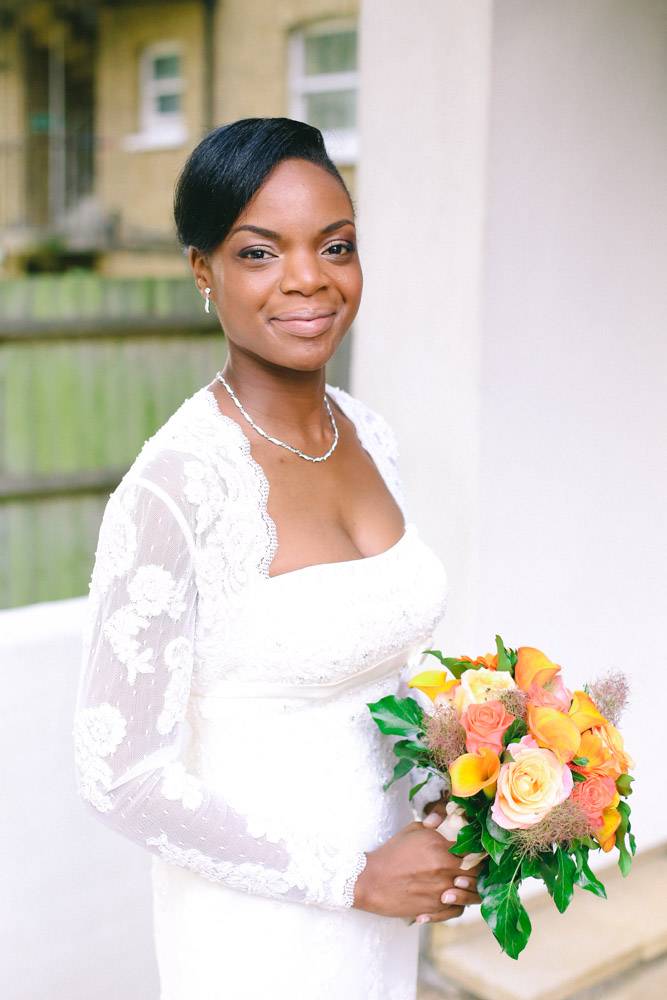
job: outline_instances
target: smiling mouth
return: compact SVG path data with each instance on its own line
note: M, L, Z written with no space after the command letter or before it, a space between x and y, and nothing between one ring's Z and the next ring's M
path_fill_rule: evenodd
M286 313L272 317L271 322L280 329L293 335L305 337L317 336L328 331L332 324L335 316L333 311L320 311Z

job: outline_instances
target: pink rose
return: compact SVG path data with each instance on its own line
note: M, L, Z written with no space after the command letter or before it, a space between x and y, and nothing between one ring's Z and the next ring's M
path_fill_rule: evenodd
M499 755L504 748L503 743L503 735L514 720L514 716L508 713L502 703L496 699L482 703L471 703L461 717L460 721L466 732L466 748L469 753L477 753L481 747L489 748Z
M595 828L601 828L604 824L603 811L614 803L617 793L614 780L610 777L593 775L583 782L578 782L574 785L572 799L577 802L584 811Z
M491 813L493 820L504 829L526 829L536 824L552 809L570 796L573 786L572 774L568 766L562 764L556 754L545 748L540 748L532 736L526 736L518 743L511 743L508 749L514 760L502 765L499 774L496 794Z
M547 681L543 687L533 680L528 693L528 702L537 707L546 707L553 708L564 714L568 714L574 694L565 686L560 674Z

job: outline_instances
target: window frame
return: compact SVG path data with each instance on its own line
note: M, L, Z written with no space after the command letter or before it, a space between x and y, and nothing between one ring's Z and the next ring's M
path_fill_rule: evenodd
M307 122L307 97L311 95L346 90L354 91L355 97L355 111L359 88L359 69L317 74L305 74L305 42L308 37L347 33L353 30L358 38L358 26L355 18L338 18L334 20L318 21L300 27L291 32L289 42L289 113L292 118ZM359 135L358 120L353 127L341 129L322 129L327 150L332 159L341 166L356 165L359 158Z
M178 94L182 102L185 91L185 76L183 72L183 45L175 40L164 40L146 45L140 53L138 71L138 119L139 129L137 133L125 137L124 146L128 151L143 151L153 149L167 149L182 147L187 142L187 131L183 106L174 112L160 112L155 110L155 100L161 93ZM180 75L160 80L154 76L154 66L156 59L171 56L178 56Z

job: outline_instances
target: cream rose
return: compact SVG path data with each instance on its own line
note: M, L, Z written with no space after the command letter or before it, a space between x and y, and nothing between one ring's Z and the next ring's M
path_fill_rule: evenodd
M491 813L493 820L504 829L526 829L536 824L552 809L570 796L574 785L570 769L561 763L557 756L551 750L540 748L532 737L526 736L520 742L507 747L514 760L501 766L495 798Z
M517 685L509 672L492 670L482 667L478 669L468 669L462 673L459 684L452 690L452 699L457 712L460 716L467 711L470 704L478 704L497 699L499 694L505 691L516 689Z

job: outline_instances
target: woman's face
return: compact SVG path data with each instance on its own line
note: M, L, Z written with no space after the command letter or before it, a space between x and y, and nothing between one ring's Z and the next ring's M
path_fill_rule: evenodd
M292 159L280 163L245 208L223 243L205 258L192 249L191 261L200 290L209 285L231 352L238 352L270 364L302 372L320 369L335 352L358 311L363 280L356 247L356 236L351 203L341 184L324 169L307 161Z

